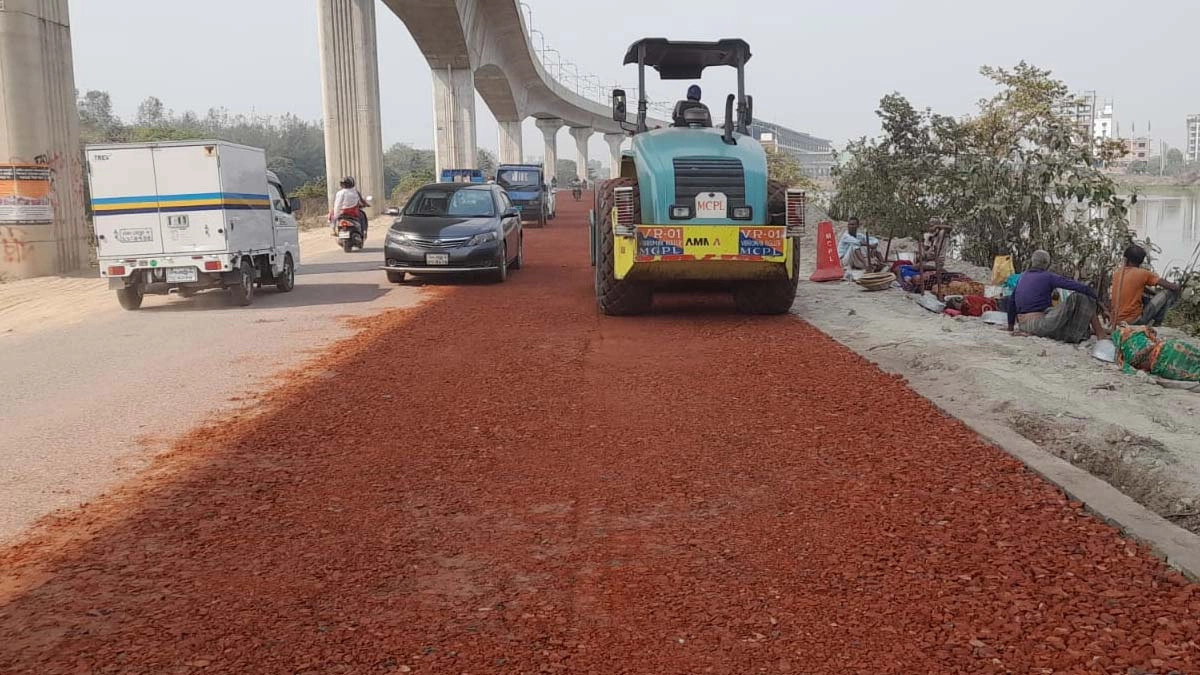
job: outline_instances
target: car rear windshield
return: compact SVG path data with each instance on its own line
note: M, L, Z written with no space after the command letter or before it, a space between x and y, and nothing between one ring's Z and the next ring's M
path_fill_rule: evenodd
M494 202L490 190L472 189L447 190L442 189L424 189L417 192L407 204L404 212L406 216L421 217L491 217L495 215Z
M497 175L497 183L506 189L520 191L540 191L539 175L537 171L529 170L505 169L499 171Z

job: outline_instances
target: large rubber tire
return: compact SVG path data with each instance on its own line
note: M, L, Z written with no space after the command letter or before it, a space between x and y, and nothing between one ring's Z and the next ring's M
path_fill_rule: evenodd
M792 278L774 279L765 281L747 282L736 287L733 292L733 298L738 311L745 314L766 315L777 315L789 312L795 301L798 279L798 271L795 258L792 260Z
M286 253L284 261L283 268L276 278L276 287L279 292L289 292L293 290L295 286L295 267L293 259L290 253Z
M389 283L399 284L404 282L406 277L406 272L390 271L386 271L387 281L388 279Z
M144 288L139 284L134 284L117 290L116 292L119 303L122 308L126 310L133 311L140 308L144 299Z
M634 221L640 221L640 196L636 178L617 178L605 182L598 188L601 193L598 218L598 249L595 283L598 308L604 315L617 316L635 315L647 312L652 305L653 295L651 287L645 284L615 279L615 239L611 217L614 201L615 189L619 187L633 187Z
M781 181L770 179L767 185L767 199L768 223L779 226L786 225L786 214L787 184Z
M252 263L246 258L242 258L239 268L239 284L229 288L230 298L230 302L237 306L248 306L252 303L254 295L254 269Z
M498 269L492 272L492 280L496 283L505 283L508 279L508 273L509 267L508 260L507 247L502 245L501 253L498 262Z

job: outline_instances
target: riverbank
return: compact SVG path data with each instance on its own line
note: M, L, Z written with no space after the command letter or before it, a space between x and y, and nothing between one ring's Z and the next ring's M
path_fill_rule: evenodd
M1116 366L1091 359L1087 345L1071 346L1044 339L1017 337L974 318L954 318L929 312L914 302L915 296L896 289L870 293L847 281L818 284L805 281L801 285L795 313L889 372L905 376L914 389L960 418L992 422L1012 429L1045 450L1088 470L1155 512L1192 531L1200 532L1200 444L1200 394L1162 388L1146 375L1126 375ZM854 396L856 382L841 382L836 395ZM807 278L815 265L811 248L805 257L802 280ZM977 276L981 270L951 263L950 268ZM912 443L922 443L921 428L912 428ZM862 424L873 424L867 410Z

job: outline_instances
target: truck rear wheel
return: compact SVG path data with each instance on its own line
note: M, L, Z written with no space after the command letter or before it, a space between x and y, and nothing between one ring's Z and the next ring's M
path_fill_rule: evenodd
M616 187L633 187L634 221L640 220L640 197L636 178L617 178L604 183L600 189L601 193L598 218L598 246L595 284L598 307L603 314L612 316L633 315L647 312L652 305L653 295L651 288L645 284L615 279L615 236L613 231L612 214Z
M140 308L144 299L144 290L141 284L136 283L117 290L116 293L120 305L123 309L132 311Z
M253 302L255 280L254 279L254 269L249 259L242 258L239 268L239 284L230 288L230 301L237 306L248 306Z
M736 308L740 313L762 315L777 315L787 313L794 304L798 281L798 272L795 258L793 256L791 278L774 279L763 281L747 282L735 288L733 292L733 297Z

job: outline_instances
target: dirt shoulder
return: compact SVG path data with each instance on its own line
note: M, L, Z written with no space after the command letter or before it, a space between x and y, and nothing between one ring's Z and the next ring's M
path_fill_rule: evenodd
M929 312L914 302L917 296L896 289L867 293L851 282L812 283L803 280L794 312L889 372L907 377L914 389L960 418L1005 424L1038 445L1104 479L1142 504L1191 531L1200 531L1200 394L1163 388L1143 374L1127 375L1116 366L1092 359L1087 345L1071 346L1049 340L1015 336L975 318L954 318ZM854 397L859 388L855 382L837 382L837 395ZM810 251L802 279L807 279L814 265ZM921 443L922 428L911 428L913 443ZM865 425L872 423L869 411L863 411Z

